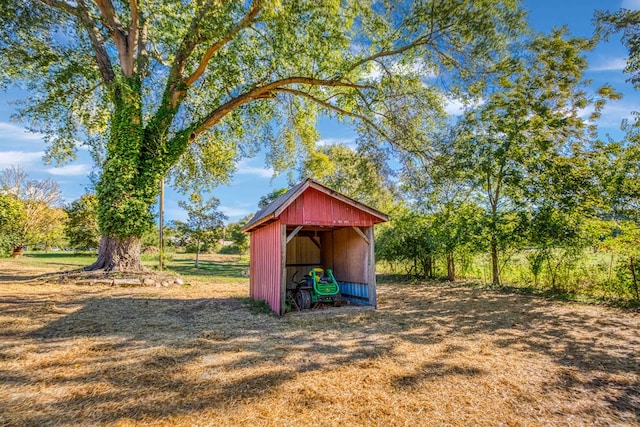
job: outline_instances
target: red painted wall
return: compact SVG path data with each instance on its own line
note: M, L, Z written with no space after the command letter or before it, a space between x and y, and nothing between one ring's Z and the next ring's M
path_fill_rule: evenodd
M275 221L250 233L250 297L253 299L266 301L274 312L280 313L281 253L281 230L279 221Z
M375 222L376 218L368 213L355 208L339 200L333 198L324 193L312 188L308 188L305 192L292 203L280 216L280 220L283 224L306 225L311 224L315 225L334 226L360 226L365 227L372 226Z

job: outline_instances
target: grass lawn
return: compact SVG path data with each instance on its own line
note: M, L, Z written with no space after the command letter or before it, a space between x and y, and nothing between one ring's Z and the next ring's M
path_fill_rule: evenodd
M637 311L553 301L537 297L455 286L385 283L379 285L379 310L317 310L280 318L259 312L246 301L249 280L242 275L248 265L233 259L205 259L198 272L188 258L176 257L168 266L188 277L189 286L119 288L100 285L86 286L39 283L37 274L86 265L90 260L52 256L47 259L0 260L0 425L45 425L313 426L564 425L640 425L640 315Z

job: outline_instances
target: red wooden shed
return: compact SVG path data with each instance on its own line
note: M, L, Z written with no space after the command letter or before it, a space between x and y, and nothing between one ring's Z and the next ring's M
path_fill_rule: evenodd
M352 303L377 306L374 246L374 225L388 220L387 215L356 201L310 179L306 179L259 211L245 227L244 231L250 233L250 298L266 301L274 312L281 314L285 313L286 291L294 285L292 279L295 274L299 280L311 269L320 266L333 271L336 280L339 284L343 299L348 300Z

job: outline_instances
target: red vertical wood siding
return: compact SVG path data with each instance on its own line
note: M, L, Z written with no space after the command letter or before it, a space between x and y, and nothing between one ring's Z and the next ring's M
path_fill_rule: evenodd
M283 224L334 226L359 226L366 227L371 226L375 223L377 218L370 214L354 207L340 200L334 198L313 188L308 188L303 194L291 203L282 213L279 218Z
M274 312L280 313L280 302L281 266L281 229L279 221L275 221L252 232L250 236L250 298L257 300L262 300L266 301Z

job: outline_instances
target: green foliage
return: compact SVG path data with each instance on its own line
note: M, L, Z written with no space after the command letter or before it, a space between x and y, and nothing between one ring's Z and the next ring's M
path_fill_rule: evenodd
M177 204L187 211L188 217L186 222L175 221L176 228L188 239L187 250L191 249L198 255L202 249L201 244L204 243L206 248L215 245L215 241L222 236L222 226L226 216L217 210L219 203L218 199L211 197L205 202L199 194L193 193L190 197L190 202L181 201ZM196 267L198 263L198 257L196 257Z
M236 222L231 223L226 226L226 238L231 240L234 243L230 246L225 247L220 250L220 253L239 254L244 254L248 252L249 248L249 234L242 231L243 227L250 221L254 214L250 214Z
M617 94L606 87L599 90L597 101L587 95L583 74L587 64L582 52L593 48L593 41L568 37L565 30L555 30L547 36L535 35L512 45L509 54L491 78L492 88L484 104L466 113L461 136L457 141L456 158L464 159L459 168L470 171L470 178L481 191L486 214L484 224L492 255L493 283L499 284L500 266L498 258L511 248L515 249L524 229L519 222L532 206L562 210L566 212L584 207L589 194L590 172L582 159L585 144L595 131L580 114L589 105L593 105L592 120L597 117L607 98L618 98Z
M23 169L13 166L0 171L0 191L6 196L15 198L24 207L24 215L18 215L19 221L10 224L11 230L9 231L14 249L18 249L24 246L41 244L48 248L62 243L66 213L61 209L56 207L60 200L60 191L57 183L51 180L31 180Z
M39 236L33 238L38 240L44 247L45 251L48 251L52 248L66 245L65 232L65 227L67 219L67 215L64 209L58 208L54 209L47 209L46 215L47 221L42 224L39 230Z
M640 270L639 264L640 258L640 225L634 221L623 220L621 221L611 221L605 222L600 225L599 230L601 237L598 243L598 248L611 254L611 262L609 276L607 281L610 285L614 293L625 298L634 298L640 301L640 278L639 274ZM615 270L615 281L611 276L611 269Z
M18 198L12 195L0 193L0 256L8 256L21 239L22 224L26 221L26 211L25 207Z
M392 219L392 225L381 230L376 240L376 258L381 261L385 261L393 265L406 266L406 273L422 277L435 277L435 261L439 248L433 222L433 216L413 213L405 211Z
M563 29L547 35L526 35L513 41L499 65L487 78L486 91L481 104L468 104L463 120L456 124L433 121L422 127L424 142L403 153L401 180L412 210L403 213L379 233L378 259L391 265L393 271L415 271L421 255L429 254L437 276L446 262L449 278L464 277L537 289L565 295L584 295L601 298L637 299L638 241L634 230L637 226L640 165L637 128L627 124L629 131L625 142L595 143L595 128L591 125L608 99L618 99L619 95L606 85L590 94L582 77L587 64L582 53L593 47L594 40L570 38ZM587 119L581 115L589 107L594 113ZM410 247L411 243L422 247L418 249Z
M289 190L286 188L282 188L274 190L273 191L266 195L260 197L258 204L258 209L263 209L282 195L286 193Z
M342 144L336 144L327 146L309 154L303 163L301 171L301 175L309 177L345 195L365 204L383 211L390 209L394 200L394 196L391 190L392 186L387 177L389 172L385 164L385 159L375 159L363 152L358 152Z
M87 193L80 197L65 208L68 218L65 228L65 233L71 247L78 249L98 248L100 243L100 234L97 221L97 212L98 200L95 194Z
M376 259L389 263L395 271L404 267L406 273L422 277L434 277L439 275L439 265L445 265L447 276L453 281L456 277L456 261L465 266L472 257L483 249L479 240L481 211L479 207L471 204L462 204L455 209L449 208L429 213L420 213L401 208L395 210L399 215L392 217L390 225L381 228L376 239Z

